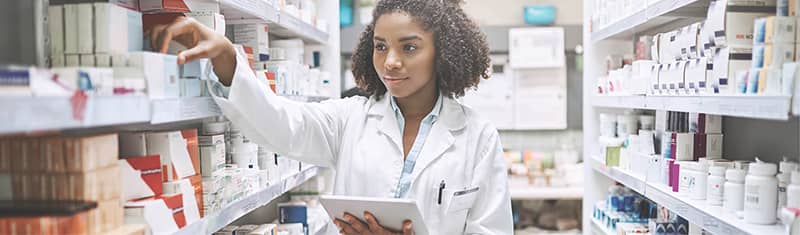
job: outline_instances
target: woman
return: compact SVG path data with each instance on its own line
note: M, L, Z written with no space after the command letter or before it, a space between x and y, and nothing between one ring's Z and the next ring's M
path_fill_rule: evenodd
M336 169L334 194L354 196L408 198L417 201L428 229L433 234L512 234L512 226L510 199L507 184L506 168L497 131L489 122L478 117L477 112L458 103L454 98L464 95L465 90L476 86L481 78L486 78L489 61L485 37L463 11L457 0L382 0L377 3L372 22L362 34L353 58L354 66L353 72L359 87L370 94L370 98L356 97L311 104L296 103L277 96L252 74L243 55L237 55L230 41L190 19L180 18L170 25L157 27L151 32L159 36L162 50L166 51L168 42L174 39L190 48L178 55L179 63L209 57L220 83L230 87L229 94L215 94L215 99L226 116L250 139L277 152L302 161ZM350 214L335 222L344 234L411 234L413 221L407 221L401 231L388 231L369 212L364 212L367 221L361 221Z

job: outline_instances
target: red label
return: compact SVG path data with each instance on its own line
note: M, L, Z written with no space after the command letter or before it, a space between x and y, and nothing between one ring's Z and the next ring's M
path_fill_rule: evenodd
M74 120L77 120L81 122L83 121L85 117L85 113L86 105L88 97L86 95L83 91L76 91L72 97L70 99L71 104L72 108L72 116Z

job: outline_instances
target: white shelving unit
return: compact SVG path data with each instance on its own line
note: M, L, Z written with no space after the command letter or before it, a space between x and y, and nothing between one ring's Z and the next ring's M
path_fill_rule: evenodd
M666 32L704 19L709 0L648 0L646 7L602 28L593 28L591 22L597 0L584 0L584 46L586 50L584 57L584 105L583 110L584 154L587 158L585 166L585 195L583 207L584 235L615 233L607 231L593 220L591 216L594 204L608 195L608 186L617 182L643 195L654 202L667 208L713 234L783 234L783 226L779 224L764 226L749 224L716 206L709 206L703 201L692 200L679 195L660 183L648 181L645 177L614 167L606 167L603 160L597 153L601 147L599 141L599 113L618 113L625 109L660 110L687 112L694 112L742 118L724 124L725 133L737 133L737 127L743 130L759 132L758 128L749 128L750 123L762 123L765 119L770 121L770 125L792 127L790 118L800 110L797 96L655 96L629 95L597 95L595 89L596 79L605 74L605 58L610 55L632 54L636 36ZM746 141L742 141L743 137L732 134L725 136L725 146L734 145L754 145ZM777 157L765 156L762 160L777 162ZM796 137L788 137L781 136L775 138L790 138L786 141L798 141ZM723 153L725 158L730 155Z
M55 130L80 129L139 124L166 124L200 120L206 118L221 116L222 112L211 97L189 97L149 101L147 97L139 96L109 96L107 97L94 97L88 98L85 107L81 109L73 104L70 97L0 97L0 109L13 111L0 113L0 134L31 133ZM329 97L307 96L286 96L286 98L299 102L318 102L330 99Z
M274 6L262 0L221 0L219 1L222 12L226 19L227 23L231 24L254 23L270 23L270 34L274 34L286 38L301 38L308 43L315 44L325 44L328 40L329 34L289 14L278 9Z
M661 110L688 112L700 112L709 114L760 119L779 120L788 120L791 107L791 96L611 96L597 95L592 98L592 105L599 107L634 109Z
M519 177L509 177L509 189L512 200L553 200L557 199L562 200L579 200L583 198L584 191L582 186L544 187L530 186L528 183L527 178Z
M292 189L307 181L319 173L319 167L311 167L283 180L279 183L268 187L232 203L221 210L210 215L207 215L199 221L188 225L175 234L177 235L184 234L188 235L203 234L211 234L221 229L237 219L251 212L256 209L265 205Z

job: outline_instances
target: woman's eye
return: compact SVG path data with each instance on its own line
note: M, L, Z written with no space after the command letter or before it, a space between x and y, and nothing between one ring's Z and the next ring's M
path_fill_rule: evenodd
M386 50L386 46L382 44L377 44L375 47L376 50L380 51L384 51Z
M406 45L405 47L404 45L404 50L410 52L412 52L416 50L417 48L416 46L412 45Z

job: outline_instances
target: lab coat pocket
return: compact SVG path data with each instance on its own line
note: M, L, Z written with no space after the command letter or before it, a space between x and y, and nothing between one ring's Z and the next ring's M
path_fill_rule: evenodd
M478 186L473 188L470 188L453 192L452 193L450 201L448 207L448 213L452 213L462 211L471 208L475 201L479 190Z
M443 228L448 234L461 233L463 232L466 225L466 220L470 209L474 203L477 197L478 187L470 188L455 190L451 189L443 190L444 195L443 204L440 208L443 213L442 222Z

